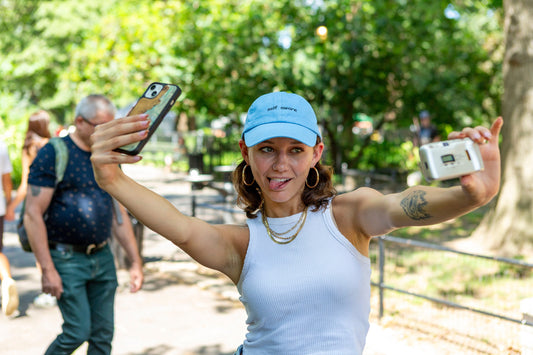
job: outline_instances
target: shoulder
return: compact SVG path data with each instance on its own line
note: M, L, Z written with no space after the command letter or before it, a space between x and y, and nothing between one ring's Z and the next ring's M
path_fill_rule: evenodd
M35 145L37 149L38 150L44 146L45 144L49 142L50 138L42 138L36 142Z
M49 142L36 152L36 156L32 158L30 154L29 157L31 159L30 166L30 172L36 173L38 171L49 173L53 173L53 170L51 170L55 165L55 149Z
M47 163L52 160L55 156L55 152L54 148L51 144L50 142L46 143L42 148L37 151L33 161L35 164L39 164L41 162L45 162Z
M71 135L66 135L68 136L60 137L54 137L50 138L47 142L49 144L55 144L52 142L60 142L60 140L64 144L68 146L73 145L75 145L74 142L70 136Z
M369 207L379 203L384 195L380 192L374 189L366 187L362 187L355 190L336 196L332 202L332 208L333 214L339 226L339 228L351 230L358 230L361 223L362 216Z

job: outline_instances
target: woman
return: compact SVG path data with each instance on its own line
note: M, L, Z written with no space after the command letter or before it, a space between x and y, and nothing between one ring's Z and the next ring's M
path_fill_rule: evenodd
M49 129L50 117L46 111L41 110L32 114L29 118L28 125L22 150L21 161L22 167L20 184L17 190L16 197L12 199L7 208L7 215L12 221L14 218L16 207L25 199L27 192L27 183L29 171L31 164L35 158L39 149L45 145L51 137Z
M498 138L503 119L497 119L490 130L483 127L469 128L450 134L449 139L468 137L480 144L486 170L461 178L461 185L449 188L418 186L396 194L384 195L370 188L361 188L337 196L332 186L330 169L319 164L324 147L313 110L306 100L295 94L279 92L261 96L250 107L239 144L243 160L234 173L234 184L248 218L247 226L225 225L211 225L201 220L183 215L165 199L133 181L119 170L118 163L136 163L142 157L117 154L112 149L144 139L149 125L146 114L112 121L98 127L92 137L92 161L98 184L122 203L149 228L170 240L201 264L224 273L236 284L247 312L248 333L237 354L362 354L369 326L370 296L370 274L369 245L371 238L407 226L435 224L464 214L489 202L498 193L500 170Z
M49 127L50 123L50 116L46 110L40 110L29 116L28 125L22 150L21 159L22 168L21 175L21 181L15 196L7 206L6 211L6 219L13 220L15 216L15 210L20 203L26 198L28 183L28 178L30 167L38 152L49 140L51 136ZM42 307L47 307L54 306L56 302L55 298L49 294L41 293L33 301L35 305ZM37 268L40 270L40 265L36 263Z

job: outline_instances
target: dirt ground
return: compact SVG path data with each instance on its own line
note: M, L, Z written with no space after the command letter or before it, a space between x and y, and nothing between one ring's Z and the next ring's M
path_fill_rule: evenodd
M169 242L146 229L144 248L146 280L143 290L134 295L127 291L128 273L124 270L119 271L120 286L117 294L116 311L116 330L113 355L230 355L242 341L246 330L245 322L246 314L238 299L238 292L225 276L201 267ZM373 287L372 300L371 326L364 355L400 355L497 354L521 354L516 338L520 335L520 326L514 328L505 323L497 324L484 317L473 317L459 312L423 304L414 307L401 299L387 295L385 317L378 321L378 291ZM20 314L12 319L0 318L0 342L3 355L42 354L45 348L60 330L61 320L57 307L46 309L37 308L32 303L33 298L39 294L40 278L35 268L33 255L21 251L13 228L8 226L5 238L6 253L10 259L21 298ZM190 186L179 181L179 177L172 174L163 174L160 169L129 168L128 172L149 187L166 196L169 200L185 209L189 207L191 195ZM75 354L84 354L86 347L82 346ZM215 216L206 211L206 219Z

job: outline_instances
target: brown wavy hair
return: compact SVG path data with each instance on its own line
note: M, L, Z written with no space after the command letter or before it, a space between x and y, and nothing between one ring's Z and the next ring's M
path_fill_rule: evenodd
M234 169L232 179L234 187L238 195L237 200L237 204L245 211L247 218L257 218L257 212L261 206L263 200L260 189L251 172L251 168L246 170L244 176L247 183L254 181L250 186L245 185L243 181L243 171L247 165L244 160ZM329 199L337 193L333 185L332 178L333 170L330 166L326 166L318 162L315 166L319 174L319 182L315 187L310 188L306 185L301 197L305 206L314 206L313 211L317 211L321 208L325 208ZM310 169L308 180L309 186L314 186L316 182L316 174L313 169Z
M26 151L29 156L33 158L36 156L37 152L43 144L43 139L47 140L51 138L51 134L49 130L50 119L50 115L45 110L41 110L34 113L29 117L27 129L23 147L23 151Z

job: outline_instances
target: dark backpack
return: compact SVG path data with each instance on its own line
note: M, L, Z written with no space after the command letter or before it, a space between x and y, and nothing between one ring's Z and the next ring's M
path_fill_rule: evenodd
M66 168L68 161L68 151L67 147L65 143L61 138L57 137L52 137L49 141L54 148L55 152L55 166L56 178L55 185L56 187L63 179ZM23 219L25 211L25 201L24 199L22 206L19 219L17 223L17 231L22 249L27 252L32 252L28 237L23 223ZM45 217L46 219L46 212Z

